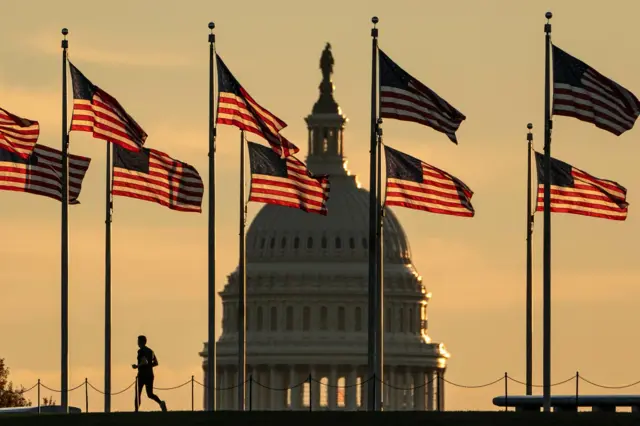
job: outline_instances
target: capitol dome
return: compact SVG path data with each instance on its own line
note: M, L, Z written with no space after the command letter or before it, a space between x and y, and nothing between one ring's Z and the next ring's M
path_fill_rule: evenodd
M246 319L247 377L252 376L251 397L253 409L290 410L307 409L310 402L313 409L366 410L367 386L352 386L367 380L367 347L369 192L361 188L356 177L350 174L344 154L344 130L347 120L334 98L331 77L333 62L328 44L320 64L324 74L319 98L306 120L309 130L309 145L307 164L312 173L330 175L330 194L327 217L292 208L268 204L263 206L249 227L246 238ZM444 374L449 356L443 344L432 342L427 333L427 306L430 296L412 263L408 239L400 223L390 208L386 208L384 220L384 382L390 384L383 391L384 409L432 410L436 405L434 388L438 385L441 408L444 402ZM237 392L221 390L237 385L237 318L238 272L236 268L221 293L223 308L222 333L217 343L216 405L218 409L234 409L237 405ZM202 353L206 384L206 345ZM310 376L316 380L295 387ZM269 390L291 388L285 391ZM440 383L436 384L437 371Z

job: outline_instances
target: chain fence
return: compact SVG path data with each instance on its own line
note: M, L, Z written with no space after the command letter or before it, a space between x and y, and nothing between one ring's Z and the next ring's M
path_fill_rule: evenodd
M310 375L302 381L292 386L274 387L258 381L251 374L245 382L245 402L247 410L273 409L273 400L281 410L366 410L367 393L371 384L371 390L375 392L376 386L382 386L381 392L385 403L385 410L417 410L444 411L443 387L445 383L456 388L474 390L501 385L502 393L495 396L504 396L507 402L510 394L509 383L526 386L526 382L513 378L506 373L494 380L479 384L463 384L448 380L437 371L432 379L410 387L403 387L380 380L374 376L356 383L330 384L324 379L318 380ZM576 407L581 389L580 384L584 383L596 388L610 390L619 390L628 389L640 384L640 380L624 385L603 385L590 380L577 373L564 380L551 384L551 388L575 382ZM217 394L217 405L223 404L217 409L232 410L237 408L238 389L241 383L228 386L214 387ZM153 386L153 390L167 392L190 386L191 411L195 411L195 390L197 386L207 391L207 386L193 377L178 386L166 387ZM19 392L26 397L33 392L37 393L37 412L41 414L42 402L42 390L60 394L62 390L49 387L39 380L34 385ZM86 379L81 384L68 389L68 393L84 389L84 412L90 412L89 389L103 396L106 394ZM112 397L131 391L134 400L138 403L140 396L136 391L138 387L138 377L132 383L117 392L111 392ZM259 403L255 403L258 388L267 393L261 395ZM273 392L280 393L281 397L271 398ZM543 385L531 384L532 388L542 388ZM298 389L297 400L292 391ZM510 410L507 403L504 411Z

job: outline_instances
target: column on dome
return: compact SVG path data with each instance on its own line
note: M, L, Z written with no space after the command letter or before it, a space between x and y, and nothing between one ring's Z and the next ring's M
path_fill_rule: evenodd
M445 379L444 381L445 375L445 369L441 369L440 371L439 384L438 393L437 397L439 401L441 411L445 411Z
M349 366L347 375L345 379L345 406L346 410L352 411L357 409L357 393L358 391L356 366Z
M315 366L311 366L311 378L312 376L311 385L311 407L312 411L320 411L320 382L319 384L320 376L318 371L318 367L314 365Z
M227 392L229 397L230 405L230 410L237 410L238 406L237 395L238 389L237 391L238 383L238 377L235 367L228 366L228 371L230 382L228 387L231 388Z
M219 389L222 387L222 371L221 369L217 369L216 376L215 390L216 398L216 409L220 409L222 401L221 397L221 393ZM208 377L205 386L208 386Z
M368 410L369 399L368 396L368 391L370 383L370 378L368 374L368 368L366 367L360 369L361 383L360 390L361 388L361 394L360 409L364 411Z
M328 406L329 410L335 410L337 405L337 388L338 382L337 371L337 367L334 365L330 365L330 372L328 380L328 387L327 391L328 399Z
M218 390L220 397L221 402L220 407L224 410L228 409L228 392L226 389L228 385L227 369L223 366L220 370L221 381L221 385L219 390Z
M251 365L252 366L247 366L247 382L245 390L245 410L250 411L248 410L252 410L255 406L256 398L255 399L256 391L256 387L254 382L256 370L255 366Z
M267 386L269 382L269 376L270 372L269 367L263 366L259 372L259 381L261 385L258 388L258 406L260 410L267 410L270 406L270 400L269 393L265 386Z
M298 376L296 365L292 365L290 369L289 382L289 387L291 390L291 410L300 410L302 405L302 386L297 386L301 381Z
M413 373L414 391L414 409L417 411L425 411L425 376L423 370L418 370Z
M207 370L207 366L203 361L203 381L204 385L203 394L203 407L206 412L209 409L208 404L208 376L206 370Z
M269 383L269 397L270 404L269 402L269 410L277 410L278 392L272 389L278 388L278 380L276 366L271 364L269 367L270 376Z
M413 402L414 384L412 378L411 369L408 367L405 368L404 380L405 384L404 387L405 389L403 393L404 397L404 402L403 406L405 410L413 410Z
M426 406L427 411L434 411L434 390L436 382L435 374L433 370L427 370L426 374L427 386L426 384L427 392L427 408Z
M397 410L398 406L397 400L398 398L398 393L397 386L398 382L396 372L396 368L388 365L385 376L383 393L385 394L385 398L386 404L389 408L389 410Z

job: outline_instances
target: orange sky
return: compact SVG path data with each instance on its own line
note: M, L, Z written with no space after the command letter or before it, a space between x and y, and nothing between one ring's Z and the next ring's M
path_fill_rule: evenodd
M194 165L207 183L207 129L208 21L216 21L218 50L238 79L256 99L290 125L283 133L306 152L306 128L303 119L315 102L321 75L317 64L325 42L331 42L335 59L336 98L349 119L345 140L350 169L367 185L370 96L370 17L380 16L380 46L402 67L436 91L467 116L458 133L459 147L450 143L445 136L420 125L387 120L384 124L385 143L455 174L474 190L475 219L463 219L394 208L410 239L414 261L433 297L429 307L430 333L435 341L444 341L452 355L447 379L467 386L491 382L505 373L524 381L524 338L526 123L533 122L537 149L542 150L544 59L544 14L552 2L485 1L481 2L382 1L266 2L224 2L112 1L101 5L75 0L60 2L32 1L28 8L16 1L3 5L1 30L0 105L17 114L41 121L40 143L60 147L60 28L69 27L70 58L90 79L116 97L149 134L147 145ZM554 124L552 155L597 176L618 181L629 189L630 217L622 223L568 215L553 215L553 383L580 372L584 377L602 384L626 384L640 379L636 366L640 348L636 338L639 269L635 254L640 218L635 209L640 171L636 165L640 152L637 129L618 137L571 118L558 117ZM206 337L206 214L179 213L141 200L115 199L113 237L113 390L122 389L134 380L135 336L144 332L158 356L157 387L181 385L193 375L202 380L199 352ZM52 388L59 388L59 203L41 196L4 192L0 194L4 244L0 245L2 295L0 356L6 358L14 382L30 387L39 377ZM82 190L81 205L70 208L70 381L73 386L87 378L101 390L103 386L104 143L80 132L71 135L71 152L93 158ZM640 94L640 68L634 31L640 6L632 1L600 3L571 0L553 3L553 42L635 93ZM217 282L220 289L237 262L237 187L223 184L237 180L237 130L221 126L218 141L218 227ZM537 214L534 247L535 335L535 383L541 383L541 346L542 216ZM491 398L504 392L503 384L481 389L447 388L447 409L492 409ZM170 409L190 409L189 386L165 395ZM114 410L132 409L132 391L113 398ZM90 390L90 410L102 410L102 396ZM71 393L71 404L84 408L84 391ZM574 383L554 388L554 393L575 393ZM509 393L523 393L525 388L511 383ZM261 206L251 203L248 210L250 220ZM606 393L583 383L580 391ZM201 403L201 390L196 388L197 408ZM145 400L144 409L157 408Z

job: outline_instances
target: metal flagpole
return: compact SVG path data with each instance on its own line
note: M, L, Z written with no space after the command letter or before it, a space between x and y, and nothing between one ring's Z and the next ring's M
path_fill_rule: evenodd
M531 186L532 180L531 176L532 170L531 154L533 141L533 135L531 130L534 126L530 123L526 126L529 130L527 137L528 144L527 153L528 164L527 181L527 235L526 266L527 270L526 281L526 395L532 395L532 381L533 369L532 364L533 360L532 335L533 335L532 310L532 239L534 215L533 216L531 197Z
M68 159L69 139L67 125L67 57L68 41L66 38L69 29L63 28L61 32L63 36L62 45L62 135L62 186L61 221L61 402L64 412L68 412L68 362L69 358L68 349Z
M238 279L238 364L237 368L238 372L238 410L243 412L245 408L246 370L246 315L245 311L246 305L246 261L245 238L246 209L245 192L245 132L241 129L240 136L240 217L239 226L239 256Z
M104 409L105 413L109 413L111 409L111 303L112 299L111 294L111 233L112 211L113 206L111 186L112 168L111 164L112 148L111 142L106 141L106 165L105 208L105 337L105 348L104 399Z
M215 336L216 318L215 312L216 306L215 263L215 142L216 136L214 94L214 67L215 45L214 22L209 22L208 27L211 31L208 37L210 54L209 64L209 171L208 186L209 190L208 233L208 328L207 351L207 386L205 390L206 398L206 410L215 412L216 406L216 346Z
M382 120L380 117L377 121L377 181L377 203L376 207L378 216L376 222L377 242L377 258L376 319L377 332L376 341L376 348L377 358L375 367L376 371L376 377L378 378L380 385L376 387L376 410L380 411L384 405L384 393L382 384L384 381L384 280L384 270L383 266L384 250L383 230L384 212L381 189L382 185L381 178L381 170L383 150L382 149Z
M377 378L376 369L378 356L377 351L377 322L376 289L377 285L376 278L376 252L377 246L376 241L377 227L376 223L377 217L376 181L377 115L377 41L378 31L375 26L379 21L377 17L371 19L374 26L371 31L372 41L372 77L371 102L370 171L369 229L369 243L368 316L368 370L369 374L368 389L368 411L376 411L376 400Z
M550 209L551 139L551 130L552 126L550 108L550 67L551 27L549 21L552 17L552 12L546 12L547 21L544 28L545 34L545 96L544 115L545 125L544 166L544 223L543 276L543 407L545 412L551 412L550 396L551 376L551 214Z

